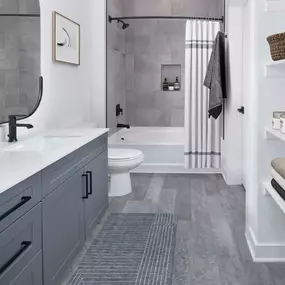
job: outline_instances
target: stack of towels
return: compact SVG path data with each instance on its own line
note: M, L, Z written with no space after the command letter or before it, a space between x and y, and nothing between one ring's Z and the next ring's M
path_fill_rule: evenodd
M271 184L273 187L284 200L285 200L285 158L276 158L278 159L274 159L271 163L271 173L273 180L272 178Z

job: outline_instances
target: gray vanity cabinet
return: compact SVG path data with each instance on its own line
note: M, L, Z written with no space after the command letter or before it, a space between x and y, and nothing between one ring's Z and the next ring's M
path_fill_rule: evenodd
M42 275L42 251L40 251L37 255L24 269L10 284L11 285L41 285L43 284Z
M66 277L61 275L64 274L71 263L82 248L85 242L84 223L84 205L82 201L83 194L83 180L82 176L83 172L81 170L75 174L43 200L43 251L44 285L57 285Z
M41 201L42 196L41 195L41 177L40 172L12 188L5 192L0 195L0 234L4 230L9 226L19 219L19 218L30 210Z
M42 221L41 210L42 212L41 204L39 204L19 219L4 231L0 235L0 284L11 284L17 275L18 276L27 265L42 249Z
M105 151L88 164L85 168L85 172L89 180L87 185L89 190L88 199L84 199L85 217L85 222L86 238L88 239L91 235L93 229L100 218L100 215L108 205L108 160L107 151Z
M108 205L108 180L107 133L94 140L55 162L36 174L0 195L0 285L59 285L67 276L75 259L84 247L86 240L90 238L91 234L104 211Z

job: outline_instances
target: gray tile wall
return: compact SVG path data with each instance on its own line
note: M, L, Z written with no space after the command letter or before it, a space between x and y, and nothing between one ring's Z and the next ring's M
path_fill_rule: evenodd
M185 34L185 21L175 20L133 20L128 22L132 25L127 31L127 42L126 49L127 55L126 74L128 83L127 86L127 97L126 101L127 109L127 121L134 126L141 126L182 127L184 124L184 71L185 67L184 58L185 48L184 50ZM181 92L167 92L161 91L161 64L177 64L181 65Z
M115 23L108 25L108 123L109 127L114 128L116 121L114 110L116 104L121 103L126 109L126 117L122 117L119 121L125 121L133 126L158 126L167 127L171 126L178 127L184 126L184 70L185 52L184 45L186 21L176 20L128 20L131 26L123 32ZM219 17L223 16L223 0L124 0L108 0L108 12L113 16L184 16ZM181 64L181 92L161 92L161 64Z
M107 96L107 123L112 132L116 131L116 127L117 123L126 123L125 119L126 107L126 75L125 70L126 60L125 47L126 41L125 37L127 32L121 29L121 25L114 21L110 25L108 22L107 29ZM122 6L120 1L116 0L108 0L107 5L108 13L114 17L122 15ZM124 111L123 115L117 118L115 113L116 105L120 104Z
M145 126L180 127L184 126L184 88L185 50L184 46L186 21L176 20L132 20L127 22L132 25L126 30L126 77L127 81L126 88L127 89L126 104L127 111L126 118L127 122L134 126ZM121 0L123 7L123 12L122 16L202 16L221 17L223 14L223 0L155 0ZM181 92L161 92L161 64L180 64L182 73L181 76Z
M38 98L38 79L40 75L40 18L6 17L0 17L0 122L7 121L8 115L15 114L28 114L34 107ZM0 13L39 13L39 4L38 0L2 0L0 3Z
M121 0L123 5L123 16L188 16L215 17L219 17L223 15L223 0L154 0Z

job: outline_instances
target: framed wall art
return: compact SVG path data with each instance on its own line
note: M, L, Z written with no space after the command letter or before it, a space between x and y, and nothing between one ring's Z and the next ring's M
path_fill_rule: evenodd
M53 12L53 62L61 62L75 65L80 66L80 25L68 18L56 12Z

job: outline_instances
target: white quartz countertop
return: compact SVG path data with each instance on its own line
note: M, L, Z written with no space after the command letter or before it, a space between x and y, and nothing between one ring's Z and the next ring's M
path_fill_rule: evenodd
M37 173L76 150L104 134L108 132L108 129L90 128L84 129L68 129L48 130L29 138L23 139L15 143L0 143L0 194L18 184Z

